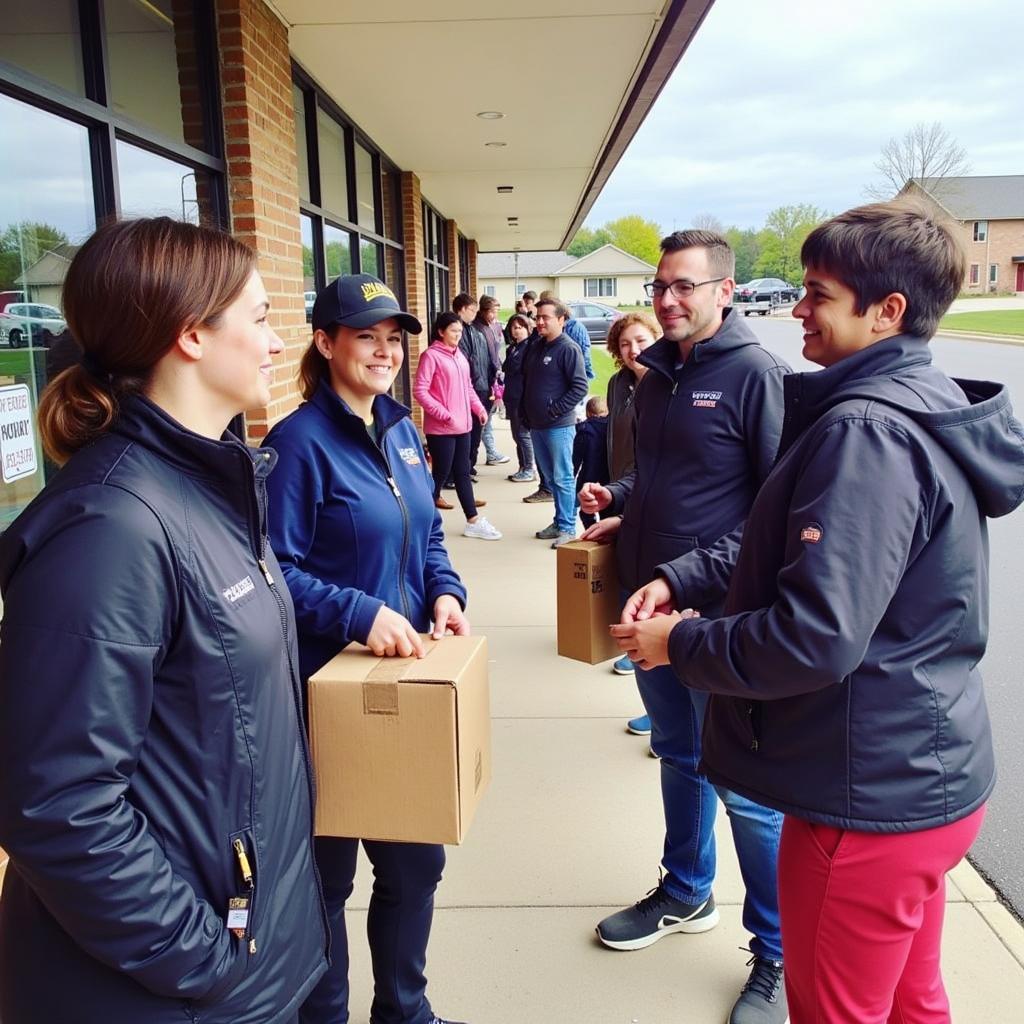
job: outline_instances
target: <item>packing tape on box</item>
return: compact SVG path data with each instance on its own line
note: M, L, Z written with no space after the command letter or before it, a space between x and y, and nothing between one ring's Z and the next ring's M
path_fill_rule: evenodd
M412 666L424 659L408 658L384 657L379 659L362 684L363 714L395 716L399 714L399 694L398 683L405 678ZM438 644L431 638L423 638L426 659Z

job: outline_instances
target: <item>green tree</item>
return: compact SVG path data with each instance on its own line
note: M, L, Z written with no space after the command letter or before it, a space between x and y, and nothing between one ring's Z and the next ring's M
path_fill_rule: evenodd
M611 237L604 228L593 229L585 227L581 227L566 250L567 254L579 258L592 252L611 241Z
M735 227L730 227L722 233L735 253L736 265L734 277L737 283L744 283L755 277L754 269L761 252L761 244L758 231L752 228L742 229Z
M67 234L50 224L25 221L10 225L0 233L0 289L7 290L17 287L16 280L26 269L38 261L44 253L68 241Z
M633 213L604 224L604 229L610 237L611 242L626 252L654 265L658 264L660 257L660 240L663 234L661 227L655 222L646 220L639 215Z
M808 234L827 217L827 213L810 204L777 207L768 214L764 227L758 236L760 252L753 266L753 272L756 277L778 277L792 283L798 280L801 274L800 249Z

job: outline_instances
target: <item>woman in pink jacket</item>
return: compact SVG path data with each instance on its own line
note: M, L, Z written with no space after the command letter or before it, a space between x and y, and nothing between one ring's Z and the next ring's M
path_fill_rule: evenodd
M463 532L464 536L487 540L498 540L503 535L477 511L470 475L470 444L473 415L483 424L487 419L487 412L472 386L469 363L459 349L463 326L459 316L447 311L438 315L433 326L431 344L419 359L413 391L415 397L424 410L424 430L431 459L435 504L439 509L452 507L442 499L441 489L446 479L453 478L460 503L467 520Z

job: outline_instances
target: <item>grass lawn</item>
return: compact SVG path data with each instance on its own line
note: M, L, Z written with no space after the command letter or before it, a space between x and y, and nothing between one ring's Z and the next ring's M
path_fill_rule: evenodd
M613 360L602 342L591 345L591 359L596 378L589 382L589 395L605 397L609 379L615 374L616 368Z
M1000 334L1024 337L1024 310L994 310L990 311L968 312L947 315L940 321L940 329L945 328L983 333Z

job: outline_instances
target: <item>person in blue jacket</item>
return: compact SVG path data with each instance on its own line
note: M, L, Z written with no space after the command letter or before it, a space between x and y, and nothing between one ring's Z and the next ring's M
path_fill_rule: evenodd
M988 518L1006 515L1024 501L1024 431L999 383L951 379L933 365L928 342L963 283L966 263L955 230L922 204L906 199L852 209L814 229L802 248L807 294L792 311L803 324L804 356L825 369L785 378L785 422L777 461L753 503L735 562L722 617L693 617L699 596L678 588L701 551L658 569L663 578L644 589L612 632L644 667L668 663L689 687L711 694L704 730L703 766L711 780L785 813L779 860L779 890L791 1024L881 1024L886 1021L949 1022L950 1012L939 965L946 873L964 856L978 832L996 776L990 728L978 663L985 652L988 628ZM655 605L668 601L683 611L650 617Z
M269 303L251 250L224 234L163 218L107 223L82 245L67 268L62 305L82 360L61 373L43 394L38 414L46 451L63 467L0 538L0 584L4 605L0 652L0 844L11 854L0 900L0 1018L6 1024L195 1024L288 1024L326 967L327 925L312 856L312 773L305 742L292 603L266 539L265 484L275 460L270 449L251 450L226 430L233 416L269 402L274 358L284 347L266 320Z
M470 628L463 611L467 594L447 555L425 455L408 409L387 394L404 360L402 330L420 333L420 321L402 310L389 287L370 275L345 275L328 284L318 295L312 311L313 339L301 362L300 381L305 403L273 428L265 443L277 452L278 463L269 485L270 539L295 604L301 672L305 680L352 641L367 645L377 656L423 656L422 633L467 635ZM436 888L446 861L442 845L361 841L375 872L367 925L375 986L371 1017L372 1024L442 1024L427 1001L424 970ZM360 838L316 837L316 859L323 881L331 930L331 967L300 1010L302 1024L334 1024L348 1020L348 955L344 907L353 887Z

